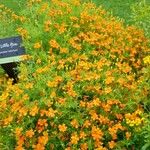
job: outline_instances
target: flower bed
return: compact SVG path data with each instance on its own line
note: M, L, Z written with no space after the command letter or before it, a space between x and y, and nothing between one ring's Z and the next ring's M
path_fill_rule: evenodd
M149 117L148 109L149 83L149 58L145 58L149 51L149 41L145 37L143 32L132 26L124 26L124 24L106 12L102 8L98 8L92 3L81 3L77 0L71 1L65 0L62 2L55 0L48 2L43 2L40 0L28 1L28 7L19 15L14 14L13 12L1 5L3 13L0 17L5 25L9 22L15 23L14 31L23 37L25 46L29 55L25 58L25 62L20 64L19 71L19 82L15 85L3 78L0 81L3 85L0 90L1 95L0 98L1 102L0 106L2 119L1 122L1 128L3 148L7 148L19 150L26 149L34 149L38 150L49 149L64 149L68 150L72 149L91 150L95 149L99 150L116 149L141 149L147 142L146 136ZM146 65L143 63L143 57Z

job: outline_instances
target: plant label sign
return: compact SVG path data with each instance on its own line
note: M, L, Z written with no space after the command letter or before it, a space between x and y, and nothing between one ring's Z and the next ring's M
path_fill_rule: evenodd
M21 56L24 55L25 55L25 49L22 45L22 40L21 36L16 36L18 37L13 37L2 39L0 39L0 64L4 64L16 62L21 61Z

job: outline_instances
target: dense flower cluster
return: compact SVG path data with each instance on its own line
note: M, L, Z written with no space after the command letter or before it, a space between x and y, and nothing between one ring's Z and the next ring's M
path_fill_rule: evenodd
M53 0L50 2L45 2L41 0L29 0L27 8L21 13L26 16L15 15L11 16L11 12L7 12L10 19L16 23L16 27L15 31L23 37L25 46L29 55L20 66L19 82L13 85L4 78L0 78L0 83L4 85L0 90L0 102L1 122L3 137L7 137L8 142L4 142L4 146L9 143L15 150L32 149L38 150L51 149L73 150L82 149L80 150L94 149L99 150L131 148L135 144L139 150L145 142L139 144L140 134L148 119L148 115L143 107L141 103L148 101L149 88L141 72L144 66L143 59L145 57L144 62L148 62L147 54L150 50L148 40L141 31L132 26L126 26L115 18L111 16L102 9L97 7L92 3L82 3L78 0L65 0L61 1L57 0ZM5 13L4 5L0 7Z

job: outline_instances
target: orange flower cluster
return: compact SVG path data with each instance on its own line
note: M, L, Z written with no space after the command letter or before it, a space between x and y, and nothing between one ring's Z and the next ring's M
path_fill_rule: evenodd
M13 86L11 80L7 81L7 77L0 77L0 109L2 132L2 139L9 140L2 145L12 144L7 147L15 147L16 150L29 149L42 150L49 149L53 150L58 149L74 150L79 149L83 150L94 149L98 150L121 149L132 149L132 144L136 145L141 138L145 125L145 121L148 120L148 114L141 103L145 103L148 99L149 93L148 76L144 68L143 57L145 63L149 65L149 58L147 54L150 49L148 41L145 37L143 32L132 26L125 26L122 22L108 14L104 9L98 8L92 3L83 3L79 0L53 0L45 2L41 0L29 0L25 9L25 16L14 14L0 5L0 17L5 25L6 13L8 13L7 20L16 22L14 32L18 33L23 37L24 43L30 58L19 65L19 82ZM140 144L137 149L140 149L145 144L143 139Z

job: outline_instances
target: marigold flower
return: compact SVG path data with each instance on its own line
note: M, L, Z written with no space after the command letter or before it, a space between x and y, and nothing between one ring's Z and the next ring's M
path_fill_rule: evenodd
M104 91L105 94L110 94L108 93L112 92L112 88L110 87L106 87Z
M105 81L106 84L110 84L114 81L114 77L107 77Z
M86 135L87 134L83 131L81 131L80 134L80 139L85 139Z
M39 109L36 105L34 106L33 107L30 111L29 114L32 116L34 116L38 113Z
M116 145L117 144L113 141L109 142L108 142L110 150L111 149L113 149Z
M60 46L57 42L56 40L51 40L50 39L49 44L52 48L54 48L58 49Z
M15 150L25 150L23 146L21 145L19 145L15 147Z
M66 48L60 48L60 53L64 53L64 54L68 53L68 49Z
M46 116L54 118L53 117L56 115L54 114L58 111L51 109L53 108L48 108L50 109L46 112Z
M60 132L65 132L67 129L66 125L64 124L58 126Z
M47 144L49 137L48 139L48 135L47 131L44 131L42 136L39 136L38 139L38 143L41 145L45 146Z
M42 144L38 143L38 144L32 146L34 150L45 150L45 146Z
M86 120L83 125L83 127L87 128L90 127L91 123L89 120Z
M5 126L10 124L12 122L13 118L12 116L7 116L9 117L4 119L4 124Z
M48 125L47 120L45 119L38 119L37 125L40 126L42 126L47 127Z
M26 137L32 138L34 134L34 133L33 129L29 129L31 130L27 130L26 133Z
M102 139L103 134L102 130L98 128L95 126L93 126L92 129L91 134L94 140L97 140Z
M21 127L20 129L19 127L15 129L15 133L16 137L18 137L22 135L22 132L23 128Z
M78 133L75 133L71 135L71 144L77 144L79 140L79 138L77 134Z
M25 107L21 107L23 108L19 109L19 116L26 116L28 112L28 109Z
M75 119L74 118L71 122L71 124L74 128L78 128L79 126L79 124L77 120Z
M80 145L81 150L88 150L88 144L86 143L84 143Z
M126 132L125 135L126 135L126 139L129 140L131 136L131 133L130 132Z
M33 47L36 49L37 49L41 48L41 44L42 43L39 42L35 43Z
M58 83L54 81L48 81L47 84L48 87L57 87Z
M150 55L148 56L146 56L143 60L145 64L150 64Z
M66 98L59 98L58 101L58 103L62 105L65 104Z
M25 29L21 27L16 30L23 38L27 38L28 36L28 31Z

